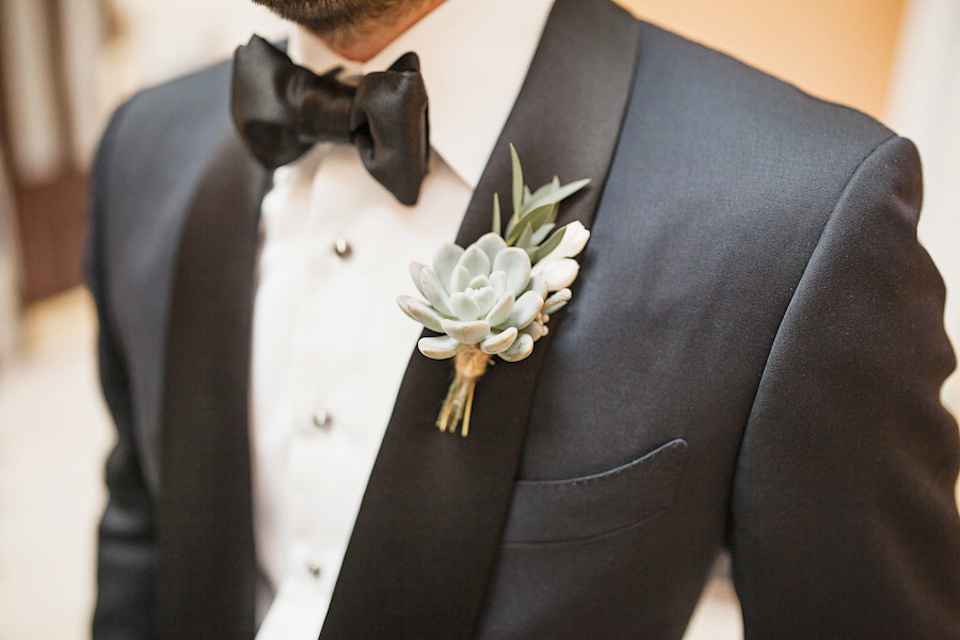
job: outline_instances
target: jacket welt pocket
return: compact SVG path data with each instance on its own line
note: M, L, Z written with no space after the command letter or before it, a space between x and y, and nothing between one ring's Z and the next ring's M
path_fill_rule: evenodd
M633 461L602 473L572 479L541 481L518 481L515 485L511 507L504 530L503 541L509 544L528 544L584 540L630 527L667 510L673 502L688 456L686 440L678 438Z

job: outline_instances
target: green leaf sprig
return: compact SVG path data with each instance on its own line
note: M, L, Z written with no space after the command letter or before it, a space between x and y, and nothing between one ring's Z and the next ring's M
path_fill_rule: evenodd
M523 249L529 256L531 263L535 265L538 261L552 252L562 240L567 227L556 229L556 220L560 202L578 192L590 183L590 179L583 179L562 185L557 177L532 192L524 182L523 172L517 151L511 143L510 147L512 163L512 203L513 213L504 230L501 223L501 208L498 194L494 194L492 231L503 237L508 246L514 246Z

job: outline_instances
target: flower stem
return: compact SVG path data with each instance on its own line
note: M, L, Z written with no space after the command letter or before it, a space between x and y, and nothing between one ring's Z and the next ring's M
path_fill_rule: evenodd
M438 418L436 424L441 431L453 433L462 422L461 434L464 438L468 435L474 394L477 380L484 374L490 361L490 356L482 351L475 345L464 345L456 355L454 360L455 370L455 376L449 388Z
M469 386L469 387L462 425L462 437L466 437L468 434L473 401L476 383L475 382Z

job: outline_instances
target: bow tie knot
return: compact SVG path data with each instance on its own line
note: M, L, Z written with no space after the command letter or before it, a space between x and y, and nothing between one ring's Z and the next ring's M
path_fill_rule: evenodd
M411 52L401 57L386 71L367 74L355 85L338 80L339 68L320 76L294 63L284 53L255 35L248 44L237 49L234 63L231 112L241 137L253 155L267 168L272 169L294 161L320 140L355 144L366 169L404 205L416 204L422 181L427 172L429 152L428 101L416 54Z

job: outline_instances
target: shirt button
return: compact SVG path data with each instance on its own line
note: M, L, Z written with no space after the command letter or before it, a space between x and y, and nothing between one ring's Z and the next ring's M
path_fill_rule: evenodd
M313 578L319 578L321 574L321 567L315 564L311 563L306 566L309 572Z
M318 428L325 429L329 427L332 420L330 414L323 409L319 409L314 413L313 418L313 424Z
M333 248L336 255L343 259L348 258L352 252L352 247L346 239L342 237L338 237L334 243Z

